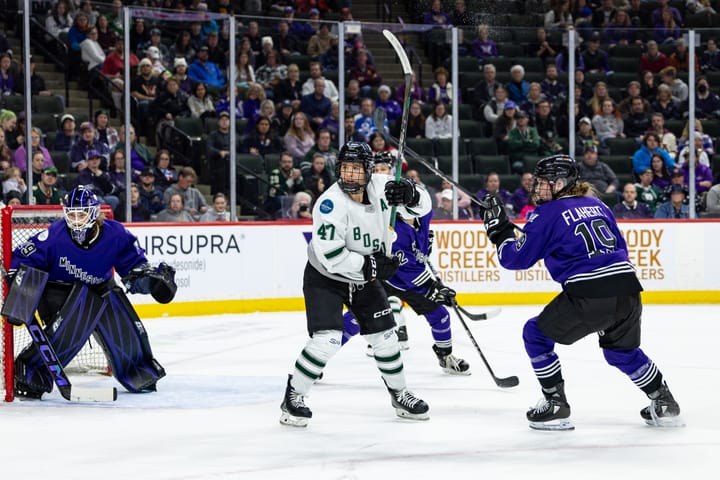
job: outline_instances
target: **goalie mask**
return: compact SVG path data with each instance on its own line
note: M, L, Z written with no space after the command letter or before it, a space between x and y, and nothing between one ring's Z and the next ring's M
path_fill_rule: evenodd
M94 193L88 188L81 185L72 190L66 195L63 209L66 223L71 232L71 236L76 243L81 244L85 242L88 231L94 227L100 210L100 203Z
M552 199L556 199L562 196L576 185L578 179L579 171L575 160L568 155L560 154L544 158L538 161L533 173L534 177L534 181L532 190L530 194L537 204L543 203ZM559 188L555 187L560 180L563 185ZM546 189L548 191L540 191Z
M343 192L350 193L354 193L361 192L369 182L372 174L374 164L372 151L366 143L352 141L344 144L338 155L336 170L337 183Z

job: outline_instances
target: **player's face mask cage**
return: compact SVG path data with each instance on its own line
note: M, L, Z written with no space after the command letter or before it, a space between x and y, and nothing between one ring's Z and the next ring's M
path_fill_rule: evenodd
M571 156L561 154L548 157L541 159L537 164L534 170L534 180L532 190L530 194L538 205L549 200L543 195L546 184L551 190L551 198L555 200L574 187L578 178L578 169L575 161ZM560 190L555 191L555 185L558 180L562 180L564 184Z
M372 174L374 164L372 152L367 144L360 142L349 142L341 148L338 157L337 169L336 174L338 184L343 191L347 193L356 193L362 191L369 182Z
M67 226L71 231L72 238L78 243L83 243L87 237L87 233L94 225L99 213L100 204L96 197L92 192L81 187L79 187L68 193L63 210Z
M395 170L394 169L395 158L393 157L392 153L388 152L380 152L375 154L374 159L374 164L373 173L392 175L394 175Z

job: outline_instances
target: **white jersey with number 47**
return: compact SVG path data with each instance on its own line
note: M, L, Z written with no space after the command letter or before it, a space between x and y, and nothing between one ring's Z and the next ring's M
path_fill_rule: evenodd
M385 184L395 178L388 175L373 174L370 182L366 187L367 204L354 201L335 183L318 198L313 209L313 228L312 237L308 249L308 257L311 264L324 275L337 280L355 283L364 283L363 268L365 256L382 250L387 235L395 235L389 229L391 210L384 193ZM416 187L421 196L418 205L411 207L398 207L397 212L405 218L422 217L431 210L431 200L426 190L420 186Z

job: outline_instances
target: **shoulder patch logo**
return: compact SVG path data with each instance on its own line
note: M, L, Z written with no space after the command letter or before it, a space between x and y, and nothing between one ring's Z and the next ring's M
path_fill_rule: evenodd
M37 239L40 241L46 241L48 238L48 230L46 229L38 234Z
M324 199L319 208L321 213L326 214L327 214L333 211L334 207L334 205L331 199Z

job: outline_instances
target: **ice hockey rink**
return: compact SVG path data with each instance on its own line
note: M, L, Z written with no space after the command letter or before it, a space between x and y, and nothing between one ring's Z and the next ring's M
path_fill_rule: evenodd
M356 338L334 357L306 401L315 415L306 429L281 426L278 421L286 377L306 338L304 313L271 313L154 319L145 321L156 356L168 371L155 394L133 395L122 391L112 404L70 404L54 392L41 401L18 401L0 406L0 479L25 480L32 478L193 480L198 479L427 479L633 479L717 478L720 465L720 415L717 400L720 389L720 369L715 351L720 332L720 306L645 306L643 348L661 368L684 413L685 428L659 429L645 426L638 413L649 401L625 376L605 363L595 338L587 338L572 347L558 346L576 430L569 432L539 432L528 429L524 411L539 399L540 392L521 343L523 321L538 312L541 307L504 307L499 317L483 322L472 322L469 326L498 376L518 375L520 386L501 390L493 382L459 322L453 317L454 352L471 363L472 376L455 378L442 373L431 350L430 330L423 318L407 316L411 349L403 353L409 388L430 404L430 421L418 422L397 419L373 360L366 356L364 340ZM113 385L114 379L75 378L76 383ZM483 307L466 307L481 312Z

